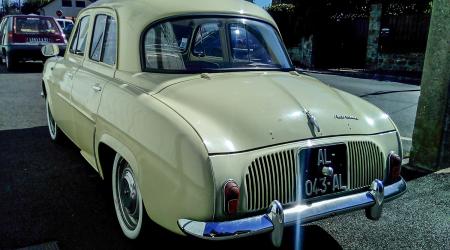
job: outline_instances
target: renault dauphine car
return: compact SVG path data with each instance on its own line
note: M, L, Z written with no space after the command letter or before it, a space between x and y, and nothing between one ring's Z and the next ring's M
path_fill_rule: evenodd
M359 209L365 210L367 218L375 220L380 218L384 202L394 199L406 191L406 184L401 176L402 146L398 130L387 114L363 100L296 71L290 60L276 24L267 12L255 5L242 0L189 0L138 0L130 1L108 0L94 3L80 13L64 57L58 57L58 46L46 45L41 52L49 57L44 68L42 87L45 98L49 131L52 140L59 141L64 134L80 148L81 155L111 186L117 218L123 232L130 240L140 236L147 218L173 232L209 240L231 239L270 232L273 245L280 246L285 227Z

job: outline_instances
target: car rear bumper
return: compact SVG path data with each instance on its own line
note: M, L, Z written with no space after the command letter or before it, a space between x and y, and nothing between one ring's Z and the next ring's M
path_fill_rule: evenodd
M13 45L9 45L5 46L6 52L6 53L12 57L16 60L43 60L47 59L42 54L41 50L44 45L25 44L11 44ZM58 45L60 49L60 56L63 56L65 52L66 48L66 44L58 44Z
M374 180L369 191L354 194L307 204L301 204L285 209L281 205L278 201L273 201L269 209L267 214L230 221L216 222L202 222L185 219L179 219L178 224L181 230L188 235L208 240L224 240L250 236L268 232L272 232L272 243L276 246L280 246L284 227L299 223L302 224L307 223L338 214L360 209L366 209L366 216L371 219L378 219L381 215L382 207L384 202L394 199L403 194L406 190L406 183L403 178L396 182L386 186L379 180Z

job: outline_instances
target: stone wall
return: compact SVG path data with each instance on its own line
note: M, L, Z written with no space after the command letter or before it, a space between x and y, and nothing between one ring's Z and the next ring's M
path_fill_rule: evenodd
M306 38L302 38L300 42L297 47L293 47L288 49L288 52L294 64L297 65L308 68L312 68L314 66L313 63L312 57L313 53L313 36L311 35L310 37Z
M378 62L376 66L371 68L373 69L385 71L409 72L422 72L424 61L424 57L425 57L424 53L409 53L405 54L387 53L383 53L378 55Z
M382 4L372 4L369 20L369 30L367 46L366 63L366 67L368 70L375 71L381 70L382 71L407 72L422 72L425 57L423 53L380 53L379 42L381 27Z
M372 4L370 13L369 22L368 35L367 46L366 61L366 65L367 69L372 70L376 70L379 53L379 39L381 28L381 26L382 4Z
M372 4L369 20L366 59L366 69L369 71L388 71L397 72L418 73L422 72L424 64L424 53L391 53L381 52L379 40L380 38L381 28L382 4ZM296 47L292 47L287 50L294 64L301 67L308 68L313 68L316 66L313 59L313 56L316 51L313 52L314 35L307 37L303 37Z

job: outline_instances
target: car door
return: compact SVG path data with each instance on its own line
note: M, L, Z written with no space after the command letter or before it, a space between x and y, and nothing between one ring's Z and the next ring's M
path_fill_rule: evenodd
M82 155L94 166L96 166L95 161L94 139L97 116L98 109L105 84L113 79L116 67L117 43L117 30L116 19L113 13L107 10L97 11L93 20L93 26L89 41L89 49L83 62L82 65L75 75L72 91L72 99L76 109L74 113L74 123L76 130L76 140L81 150Z
M64 59L54 66L53 71L56 81L49 84L53 84L52 99L54 110L52 110L54 118L59 126L71 140L76 143L74 133L75 135L75 126L73 121L74 105L71 96L75 73L78 71L81 66L84 59L84 55L86 48L87 38L90 21L90 17L89 13L84 13L80 18L76 29L76 33L73 37L70 42L69 48L66 52Z

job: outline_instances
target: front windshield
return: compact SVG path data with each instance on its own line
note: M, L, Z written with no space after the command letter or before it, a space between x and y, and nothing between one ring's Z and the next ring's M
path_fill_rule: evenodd
M220 18L208 18L180 19L164 22L150 28L145 35L144 45L145 69L150 70L181 72L208 72L242 70L291 70L292 66L277 31L270 25L264 22L241 18Z

